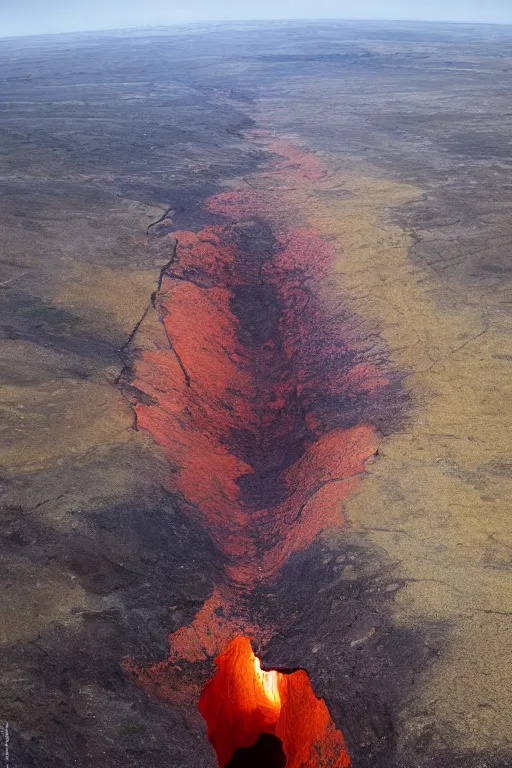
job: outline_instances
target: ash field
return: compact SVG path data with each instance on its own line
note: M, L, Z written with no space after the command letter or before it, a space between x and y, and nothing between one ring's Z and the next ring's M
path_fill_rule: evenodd
M503 768L512 767L511 389L512 27L360 22L215 24L0 40L0 91L1 486L0 655L0 765L10 768L207 768L257 765L299 768Z

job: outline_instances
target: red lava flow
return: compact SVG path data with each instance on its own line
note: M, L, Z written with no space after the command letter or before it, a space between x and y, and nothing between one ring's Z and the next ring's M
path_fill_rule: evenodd
M365 356L348 322L322 298L318 287L332 267L334 252L318 231L308 227L287 229L277 214L279 188L267 193L263 190L222 193L208 200L205 207L225 220L198 231L176 231L176 256L165 272L154 301L167 340L141 352L132 369L134 387L147 397L135 404L138 427L148 431L165 452L172 466L168 486L185 500L187 512L206 529L226 562L223 577L192 623L169 637L169 659L142 669L128 662L125 666L149 692L167 700L177 700L175 664L216 659L218 671L203 693L201 705L221 767L228 762L235 748L253 743L260 732L275 733L282 741L289 768L349 765L341 733L335 729L324 702L315 698L306 672L274 673L276 700L270 700L247 636L270 640L272 628L256 626L248 608L252 589L275 578L292 553L307 547L326 528L343 524L342 503L357 488L367 460L377 451L376 428L364 420L365 409L390 382ZM326 175L319 160L279 141L270 147L280 155L272 171L274 178L309 184ZM220 717L217 709L227 706L222 691L228 683L238 704ZM296 738L297 728L304 734L299 743Z
M322 503L330 499L341 500L353 491L367 458L377 450L375 430L366 423L344 428L337 423L338 414L329 401L342 400L354 403L362 395L369 397L388 382L370 363L359 363L350 332L338 319L329 320L328 309L314 294L315 270L321 273L328 268L329 247L315 232L291 232L276 242L276 257L258 262L252 253L244 252L238 228L231 226L207 228L198 234L177 232L177 261L164 278L156 302L173 349L145 352L136 364L134 385L153 399L152 405L136 404L138 425L150 432L177 469L172 486L185 497L228 561L227 574L235 585L251 586L259 579L272 577L295 549L307 546L324 527L341 522L340 503ZM258 491L244 492L244 486L262 480L278 485L279 502L259 503ZM249 224L241 234L257 239L257 225ZM241 312L251 315L242 322L251 324L241 340ZM261 315L276 314L268 323ZM242 305L237 317L234 302Z

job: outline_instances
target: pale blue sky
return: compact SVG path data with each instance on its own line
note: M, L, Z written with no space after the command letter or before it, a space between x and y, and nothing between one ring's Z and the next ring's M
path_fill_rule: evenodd
M512 23L512 0L356 0L246 0L0 0L0 36L118 28L145 25L159 25L182 21L318 18L397 19Z

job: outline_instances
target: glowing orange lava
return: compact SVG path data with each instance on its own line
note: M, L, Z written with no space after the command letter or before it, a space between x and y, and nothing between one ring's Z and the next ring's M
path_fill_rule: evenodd
M206 684L200 699L199 708L208 725L208 736L216 752L219 765L223 768L228 764L237 749L254 745L260 733L271 733L281 740L286 758L287 768L318 768L326 766L333 768L347 768L350 764L342 733L335 728L324 701L315 697L308 675L302 669L289 674L262 670L258 659L254 654L248 637L236 637L216 660L217 674Z

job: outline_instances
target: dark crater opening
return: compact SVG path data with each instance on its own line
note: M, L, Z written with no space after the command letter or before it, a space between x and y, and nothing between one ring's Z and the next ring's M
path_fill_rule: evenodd
M253 746L244 748L237 749L226 768L284 768L286 765L286 757L284 753L281 740L272 734L265 733L261 733Z

